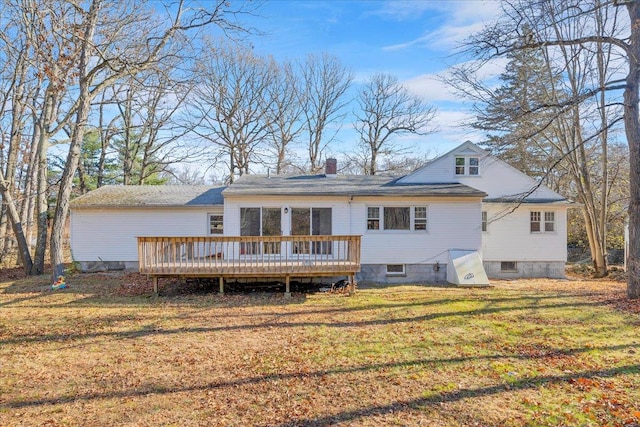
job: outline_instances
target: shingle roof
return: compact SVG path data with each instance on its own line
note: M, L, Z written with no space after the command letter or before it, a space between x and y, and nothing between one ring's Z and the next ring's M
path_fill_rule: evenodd
M561 199L541 199L523 198L524 196L519 197L509 197L485 199L482 201L485 203L510 204L519 204L517 203L526 204L557 204L576 205L575 203L565 198Z
M192 206L223 205L222 191L225 187L214 187L202 185L168 185L146 186L131 186L112 185L99 188L75 199L71 203L71 208L94 207L111 207L174 206Z
M465 185L457 183L418 184L403 184L396 182L401 178L384 176L353 176L341 175L329 178L323 175L278 176L249 175L244 175L223 191L223 196L247 196L252 195L261 196L446 196L469 197L485 197L486 193Z

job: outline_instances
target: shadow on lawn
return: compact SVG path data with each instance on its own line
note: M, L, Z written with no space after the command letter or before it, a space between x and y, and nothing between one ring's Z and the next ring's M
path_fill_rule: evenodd
M88 273L84 274L70 275L66 278L67 288L52 291L48 276L42 276L21 278L8 284L0 284L0 306L6 306L44 297L69 294L75 296L71 301L65 300L64 304L82 306L152 306L158 303L174 302L182 304L209 305L213 307L226 307L277 306L305 303L306 293L294 293L291 298L285 298L284 292L260 292L258 288L253 288L254 292L228 292L223 295L218 293L218 287L200 282L188 282L177 279L163 279L159 295L154 295L152 281L137 273ZM59 306L61 301L54 301L41 304L34 304L32 308ZM8 295L16 297L7 301Z
M372 406L321 417L301 419L280 424L280 427L292 427L301 425L308 426L325 426L337 423L354 421L362 418L390 413L408 409L418 410L423 407L436 405L442 403L454 402L469 398L474 398L522 390L532 389L553 384L561 384L582 378L593 379L605 377L609 378L621 375L640 372L640 364L633 364L608 369L584 371L562 375L552 375L521 379L509 383L471 389L462 389L442 393L429 397L395 401L386 405Z
M600 306L599 302L561 302L552 304L481 308L471 310L429 313L423 315L395 318L348 321L329 321L325 322L317 321L281 321L282 317L278 315L278 321L271 320L259 323L198 327L189 327L170 329L163 329L154 325L146 326L136 330L126 331L105 331L86 333L72 333L23 336L0 340L0 344L6 345L13 344L24 344L34 342L63 342L96 338L101 337L113 337L117 339L135 339L148 336L172 335L186 333L211 333L227 331L258 330L276 328L298 328L317 327L340 328L353 328L371 326L394 325L415 322L422 322L441 318L461 316L470 317L503 312L537 310L564 308L574 308ZM255 318L259 314L254 314Z
M555 356L568 356L590 351L609 351L639 348L640 344L562 349L556 349L537 356L517 354L503 354L408 361L373 364L353 367L257 376L228 381L212 381L204 384L176 387L152 384L135 389L127 389L97 393L79 394L72 396L25 400L6 401L0 404L0 408L15 409L47 405L103 399L139 397L154 394L166 394L202 391L227 388L234 390L242 386L259 384L299 378L322 378L328 376L377 371L385 372L393 368L407 368L426 365L463 363L469 361L511 359L531 359ZM462 389L450 392L443 392L431 397L392 402L386 405L374 406L319 418L299 419L282 425L281 427L303 425L327 425L339 422L352 421L359 418L410 408L418 409L422 406L455 401L471 397L477 397L525 389L531 389L554 383L561 383L580 378L614 377L620 375L640 372L640 364L633 364L607 369L598 369L568 373L564 375L553 375L525 378L502 384L472 389Z

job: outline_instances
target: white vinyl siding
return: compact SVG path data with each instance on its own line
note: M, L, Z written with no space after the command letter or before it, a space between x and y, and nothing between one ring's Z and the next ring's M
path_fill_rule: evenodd
M362 234L362 264L433 264L438 261L442 264L447 262L447 250L454 248L461 248L473 250L481 250L482 238L479 232L481 225L481 211L479 199L465 201L445 200L440 201L428 200L429 233L417 232L410 230L396 230L388 232L367 230L367 217L368 203L352 203L352 216L354 223L351 234Z
M428 211L427 206L367 206L366 226L368 231L375 232L380 230L393 232L404 231L427 231L428 215Z
M403 184L420 183L447 183L453 180L487 193L489 199L508 197L519 194L529 194L528 199L563 199L561 195L544 186L540 186L537 181L506 163L490 155L472 144L463 145L457 150L438 158L400 180ZM472 158L478 158L479 164L478 176L462 175L456 174L455 157Z
M326 198L318 197L308 198L296 196L287 198L281 197L263 197L259 199L246 197L228 197L225 201L225 235L236 236L240 235L240 209L248 207L277 208L282 209L282 235L291 235L291 217L293 209L326 208L331 208L331 222L332 234L341 235L346 235L351 234L351 223L350 219L348 199L343 197L339 198Z
M122 208L76 209L72 210L71 219L71 244L73 259L77 261L138 261L137 236L208 236L209 228L208 216L213 213L222 214L222 207L179 208L155 207L153 208Z
M372 232L367 229L370 207L376 203L395 206L405 206L405 199L394 197L365 197L352 199L345 197L308 198L296 196L288 198L278 197L264 197L255 203L255 207L288 207L288 213L283 216L283 235L290 235L290 216L293 208L332 208L332 235L362 235L361 260L362 264L407 264L424 263L431 264L438 261L442 264L447 262L447 251L452 248L480 250L482 243L480 230L481 206L479 198L465 199L444 198L436 200L429 198L413 200L416 206L428 206L429 233L409 230L401 230ZM251 199L247 197L228 197L225 201L225 235L239 235L240 228L238 219L241 207L250 207Z
M530 229L531 233L551 233L555 232L555 211L530 211Z
M455 156L455 175L460 176L479 176L479 168L480 162L479 157Z
M484 261L566 261L567 256L566 241L566 207L554 208L554 232L531 232L531 211L525 206L521 206L511 213L504 215L505 210L514 208L510 205L488 203L483 205L483 210L488 212L488 218L500 218L492 221L490 225L491 233L482 233L482 252ZM542 205L540 210L544 212ZM540 224L543 230L544 225Z

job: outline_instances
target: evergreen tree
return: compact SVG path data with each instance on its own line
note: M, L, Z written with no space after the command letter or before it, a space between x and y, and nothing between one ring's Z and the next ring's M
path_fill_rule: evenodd
M540 49L515 49L507 55L508 62L504 72L499 76L503 85L493 92L484 110L480 112L473 124L474 128L488 132L485 146L495 155L525 173L535 178L546 177L552 164L554 152L551 142L554 132L554 122L560 112L559 97L555 91L559 77L553 73L544 57L544 52ZM525 27L523 40L529 32Z

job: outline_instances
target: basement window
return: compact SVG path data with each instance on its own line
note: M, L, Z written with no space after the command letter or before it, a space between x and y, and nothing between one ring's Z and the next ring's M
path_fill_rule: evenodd
M517 272L517 263L514 261L504 261L502 262L501 263L501 271L504 272Z
M395 276L401 275L405 275L405 265L403 264L390 264L386 265L386 274L389 275L397 275Z

